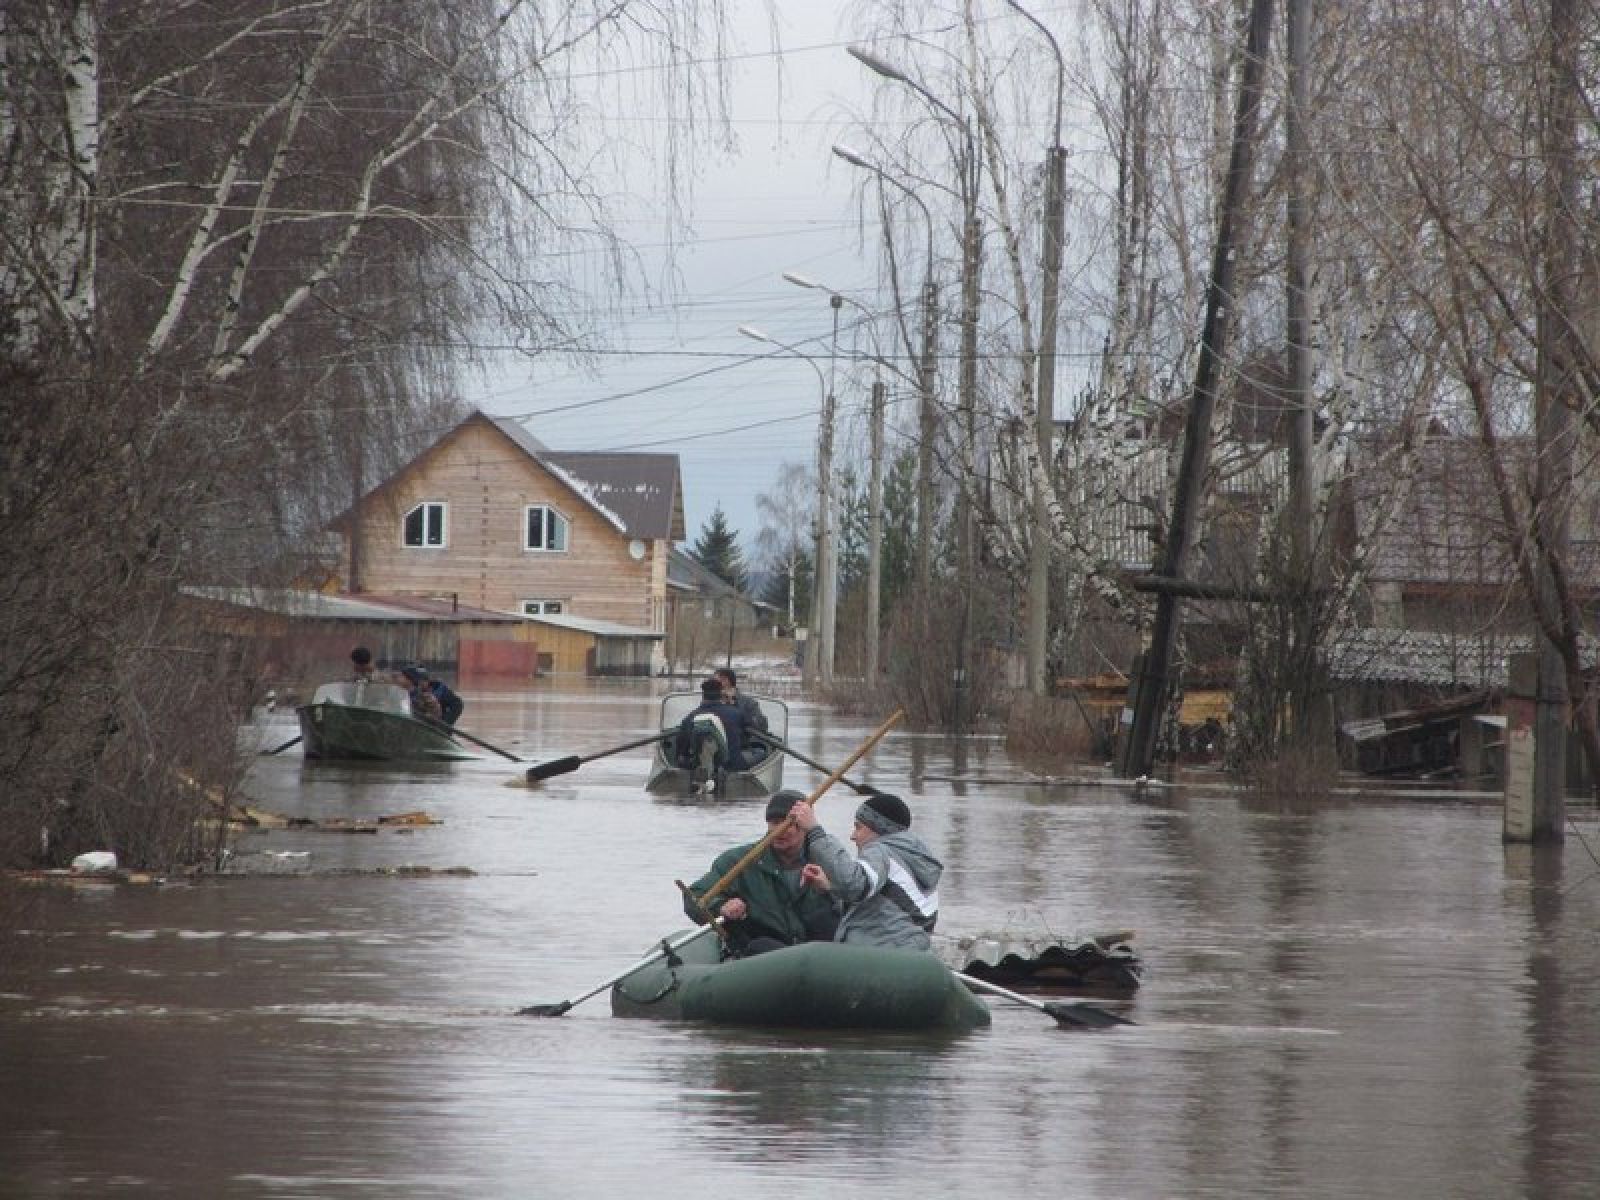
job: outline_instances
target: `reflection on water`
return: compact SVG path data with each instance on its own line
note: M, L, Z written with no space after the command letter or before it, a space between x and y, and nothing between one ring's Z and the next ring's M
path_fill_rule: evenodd
M718 851L761 832L760 803L666 803L643 793L647 750L615 754L529 790L517 765L493 758L430 769L303 764L292 752L257 760L247 791L261 808L310 816L365 818L424 809L442 825L358 836L292 830L248 835L240 849L306 852L313 874L148 887L0 885L0 1196L698 1196L742 1191L788 1196L1061 1195L1584 1196L1600 1171L1590 1126L1600 1100L1594 1014L1600 1010L1600 877L1583 841L1540 852L1500 846L1498 809L1482 800L1341 795L1308 806L1198 785L1136 794L1123 785L1027 786L992 738L966 745L896 731L850 777L901 792L947 865L941 932L1133 930L1147 969L1128 1030L1072 1034L1038 1012L997 1000L992 1028L954 1039L722 1030L610 1019L603 992L560 1019L513 1017L519 1006L580 996L682 923L674 879L699 875ZM468 728L534 762L594 752L651 732L656 704L645 688L469 697ZM872 729L796 704L789 741L819 763L840 763ZM818 803L824 824L845 833L858 797L842 786ZM409 878L381 872L407 864L472 872ZM785 781L810 790L822 775L793 761ZM1599 846L1593 810L1577 809L1576 830Z

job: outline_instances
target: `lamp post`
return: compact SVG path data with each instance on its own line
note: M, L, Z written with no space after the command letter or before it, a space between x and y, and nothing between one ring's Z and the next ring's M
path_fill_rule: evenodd
M755 327L741 324L737 332L747 337L770 344L807 363L817 375L822 396L817 455L818 513L812 596L811 637L805 658L802 675L806 688L831 686L833 679L833 622L831 590L835 556L832 516L833 499L831 473L835 399L831 384L813 360L793 346L780 343ZM837 308L835 304L835 340L837 336Z
M886 389L882 381L874 381L871 388L870 429L869 519L864 641L865 678L869 686L875 686L879 677L880 653L883 498L884 418ZM871 320L881 315L854 299L796 272L784 272L782 277L795 285L828 292L836 321L841 303L849 303ZM831 592L833 610L837 610L837 576L836 569ZM875 357L876 364L898 371L893 365Z
M855 45L846 51L873 72L910 88L933 108L958 133L957 164L962 212L962 286L959 402L961 411L956 524L960 600L950 725L954 732L962 733L969 725L972 652L971 639L976 570L972 496L976 437L977 339L980 292L981 244L978 205L981 170L980 148L968 119L937 97L932 91L898 67Z
M917 504L917 529L914 570L925 612L931 583L932 542L935 512L933 477L934 452L939 430L939 417L935 401L938 313L938 286L936 282L932 218L926 205L914 189L887 173L882 167L847 147L835 144L831 151L846 162L873 173L881 185L887 184L896 188L911 199L921 211L927 234L926 256L922 295L922 344L917 363L918 419ZM910 340L902 324L901 335L910 352Z
M1048 496L1053 485L1054 406L1064 214L1065 166L1066 153L1061 143L1065 64L1057 40L1046 26L1014 0L1009 5L1032 24L1048 42L1056 61L1056 86L1052 143L1047 153L1045 205L1043 233L1040 328L1035 438L1039 464L1033 481L1026 638L1027 686L1035 696L1048 694L1049 573L1052 538Z

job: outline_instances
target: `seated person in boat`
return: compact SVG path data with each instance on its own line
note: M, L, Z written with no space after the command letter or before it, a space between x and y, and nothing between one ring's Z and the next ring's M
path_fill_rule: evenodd
M437 697L426 685L426 675L421 668L412 666L403 668L396 673L395 681L409 690L411 709L413 716L436 722L443 722L443 713Z
M738 958L807 941L832 941L838 921L838 907L827 892L807 885L802 877L806 861L803 831L787 818L796 802L805 800L800 792L785 790L773 794L766 807L768 830L781 826L761 855L709 904L711 915L725 918L729 950ZM726 850L716 858L707 873L689 887L684 897L685 913L699 925L710 919L698 900L755 846L753 842Z
M674 747L676 761L682 767L692 767L698 759L698 742L705 734L704 727L706 723L696 719L708 716L716 718L721 736L717 746L717 761L719 766L734 770L743 769L743 720L738 708L725 702L721 682L712 676L701 683L702 702L681 721Z
M353 669L352 682L363 683L372 681L374 677L374 665L372 655L369 649L363 645L358 645L351 652L350 657Z
M440 717L446 725L454 726L464 708L464 702L456 693L440 680L431 676L425 668L418 666L407 669L408 678L414 670L416 685L432 694L439 704Z
M851 840L858 850L855 856L819 825L813 807L802 800L791 810L795 823L805 830L805 855L810 861L802 870L803 879L812 887L827 890L845 906L834 940L900 949L929 950L939 904L937 887L943 865L917 836L910 833L911 816L908 806L897 796L880 792L868 796L857 810Z
M748 768L763 760L769 752L767 744L758 738L750 736L752 732L764 734L769 731L769 721L754 698L739 692L736 673L732 668L724 667L714 671L712 676L722 684L724 700L738 709L743 721L744 740L742 749L743 765Z

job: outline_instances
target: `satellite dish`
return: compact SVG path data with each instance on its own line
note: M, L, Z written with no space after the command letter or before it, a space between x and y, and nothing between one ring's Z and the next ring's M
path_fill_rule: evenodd
M646 555L646 546L644 542L638 539L632 539L628 545L628 553L633 560L642 561Z

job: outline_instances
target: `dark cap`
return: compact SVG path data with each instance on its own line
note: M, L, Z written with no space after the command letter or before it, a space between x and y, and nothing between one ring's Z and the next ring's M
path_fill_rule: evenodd
M350 657L353 663L360 666L364 666L370 664L372 660L372 656L370 651L366 646L359 645L351 651Z
M806 796L801 792L790 789L783 789L773 794L769 799L766 806L766 819L769 823L775 821L780 820L787 816L795 803L805 800Z
M715 696L720 697L723 690L722 684L714 678L706 678L699 687L703 697L708 698Z
M860 805L854 819L880 834L894 833L909 828L912 820L908 806L897 796L883 792L875 792Z
M428 673L423 667L413 665L402 668L401 673L403 675L413 683L418 683L427 678Z

